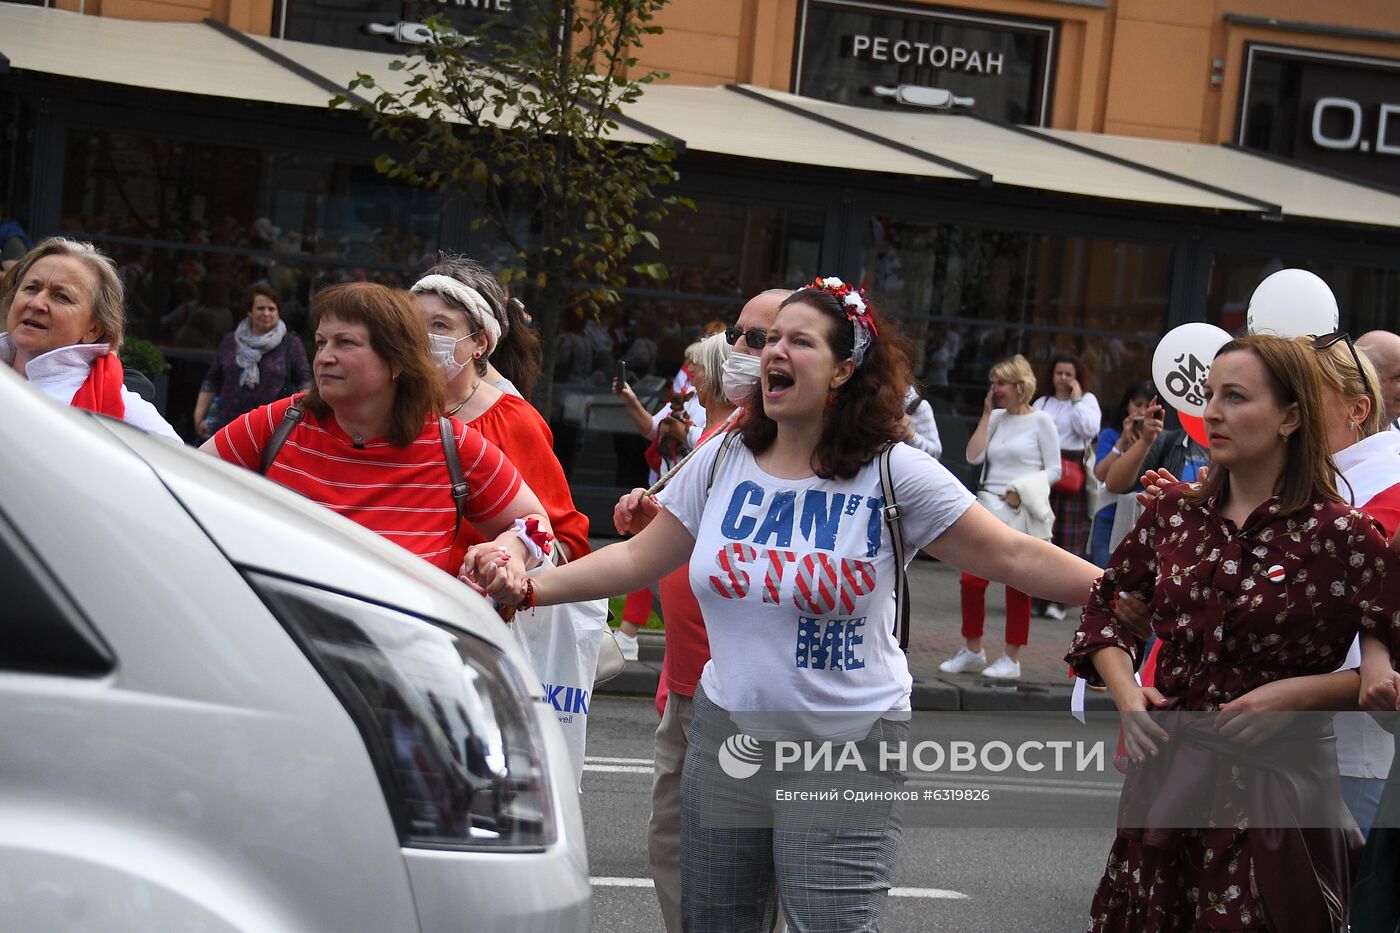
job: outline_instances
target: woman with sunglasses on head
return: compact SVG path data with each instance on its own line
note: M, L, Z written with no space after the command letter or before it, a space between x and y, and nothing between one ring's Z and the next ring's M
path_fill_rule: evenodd
M1400 433L1387 430L1373 365L1357 353L1347 334L1335 334L1322 337L1298 337L1297 342L1316 351L1323 383L1326 441L1339 472L1338 491L1347 501L1379 522L1386 537L1397 543L1400 530ZM1334 719L1344 801L1364 835L1370 829L1393 758L1393 739L1368 716L1355 711L1361 653L1357 638L1339 672L1326 679L1307 677L1279 681L1247 700L1249 706L1282 710L1306 707L1344 710ZM1179 480L1171 470L1156 471L1153 494ZM1134 608L1131 617L1145 623L1145 614Z
M553 435L541 415L523 398L490 383L490 360L511 331L520 332L510 321L508 301L496 278L485 267L464 257L446 256L411 288L430 343L430 349L446 381L446 412L474 429L503 452L539 498L548 516L563 558L569 560L589 553L588 518L576 509L563 469L553 452ZM525 376L527 388L533 383L533 372L525 366L515 371ZM471 545L480 542L481 536L468 532Z
M1177 725L1173 734L1132 714L1123 721L1127 752L1133 763L1123 794L1125 809L1161 795L1142 782L1153 781L1182 799L1223 801L1230 809L1208 829L1149 830L1121 827L1091 909L1092 931L1142 931L1214 928L1311 931L1344 928L1349 882L1348 850L1360 843L1354 829L1241 828L1232 815L1242 806L1236 793L1267 795L1268 754L1278 761L1274 736L1317 781L1305 791L1342 820L1334 749L1317 720L1295 722L1285 715L1245 715L1268 710L1332 709L1355 704L1356 675L1336 672L1357 632L1375 633L1389 645L1400 630L1400 599L1394 591L1400 562L1374 520L1349 506L1338 489L1327 435L1334 397L1316 352L1303 342L1254 335L1232 341L1217 353L1209 373L1205 417L1213 458L1204 483L1171 485L1149 501L1143 516L1115 552L1076 633L1067 659L1090 683L1105 683L1122 713L1171 708L1222 714ZM1132 676L1145 634L1116 620L1112 603L1123 591L1145 600L1160 647L1154 688L1140 687ZM1220 755L1218 768L1199 767L1199 755ZM1142 768L1150 756L1163 771ZM1350 677L1350 689L1337 689L1338 680Z
M926 454L903 443L903 396L912 376L905 340L852 287L826 277L786 298L762 345L760 389L751 395L735 432L702 447L659 497L660 508L640 534L525 586L496 579L484 550L468 555L474 580L507 602L553 603L625 591L662 576L687 560L712 650L696 691L682 782L682 913L686 930L737 933L765 929L778 899L793 930L878 930L901 837L902 813L889 796L901 788L904 775L872 751L882 742L896 744L906 735L912 680L900 643L895 594L914 549L1048 598L1075 605L1084 599L1099 570L1047 543L1015 532L987 512L950 473ZM774 795L724 783L717 753L737 729L760 743L790 738L857 743L871 771L844 775L876 798L857 826L842 826L829 809L775 802ZM783 789L834 776L773 772ZM887 511L881 461L887 465L895 515Z

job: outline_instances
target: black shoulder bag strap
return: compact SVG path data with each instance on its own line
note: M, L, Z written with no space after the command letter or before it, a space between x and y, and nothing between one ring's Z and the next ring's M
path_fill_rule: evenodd
M896 501L895 490L890 467L891 453L896 444L888 443L879 454L880 481L885 504L883 514L890 534L895 560L896 584L896 618L894 632L901 650L907 654L909 645L910 613L910 598L905 559L905 545L900 525L900 508Z
M466 516L468 500L470 496L470 488L465 478L451 421L448 416L440 415L439 420L440 436L447 468L452 482L451 491L456 511L456 528L454 538Z
M303 420L305 414L302 397L296 397L284 413L283 417L262 452L259 473L266 475L291 433Z

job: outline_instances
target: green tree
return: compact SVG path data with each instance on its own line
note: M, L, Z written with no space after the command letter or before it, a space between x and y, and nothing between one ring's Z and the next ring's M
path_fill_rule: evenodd
M644 243L657 248L659 240L651 230L673 206L691 202L659 191L677 179L674 141L640 132L619 114L663 73L638 74L635 53L646 37L661 32L652 19L667 0L515 0L513 20L485 24L470 35L458 34L441 15L425 19L431 38L388 66L400 74L385 82L361 72L331 105L350 104L368 117L375 137L391 145L375 162L381 174L472 200L474 229L489 227L514 253L514 261L501 275L514 292L522 290L543 340L544 372L533 401L545 412L550 411L554 350L562 313L589 313L619 300L619 291L632 273L664 279L664 264L633 262L635 248Z

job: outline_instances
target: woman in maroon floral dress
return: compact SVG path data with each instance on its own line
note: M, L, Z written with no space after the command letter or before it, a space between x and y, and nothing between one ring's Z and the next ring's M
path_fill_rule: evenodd
M1121 713L1160 709L1230 712L1272 705L1258 700L1283 681L1336 671L1358 629L1376 633L1390 645L1400 627L1400 565L1374 521L1344 504L1334 484L1335 467L1328 453L1319 366L1308 347L1278 338L1251 336L1223 346L1210 371L1205 414L1213 462L1207 483L1171 487L1153 502L1116 551L1083 616L1067 659L1090 683L1106 683ZM1294 930L1315 933L1344 921L1351 858L1360 833L1338 829L1246 829L1218 825L1212 829L1148 831L1121 825L1091 909L1092 931ZM1160 647L1155 689L1139 687L1133 674L1144 640L1114 620L1109 602L1121 591L1148 600ZM1136 762L1161 753L1160 767L1200 746L1184 728L1167 743L1160 724L1124 719L1129 756ZM1242 811L1251 788L1232 794L1243 772L1227 760L1216 778L1206 777L1201 787L1180 787L1201 779L1198 773L1174 771L1170 792L1235 797ZM1240 735L1243 718L1225 725L1206 742L1231 733L1241 756L1266 735ZM1307 749L1319 749L1318 768L1335 767L1335 753L1320 735ZM1150 770L1133 767L1124 790L1130 803L1135 777ZM1320 792L1341 799L1335 775Z

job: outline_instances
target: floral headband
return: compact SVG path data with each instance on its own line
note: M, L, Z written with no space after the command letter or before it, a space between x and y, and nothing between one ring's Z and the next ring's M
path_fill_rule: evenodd
M848 319L853 324L854 336L852 359L858 368L861 364L873 337L878 336L878 331L875 323L869 312L869 307L864 297L863 292L835 277L819 277L808 287L825 291L837 298Z

